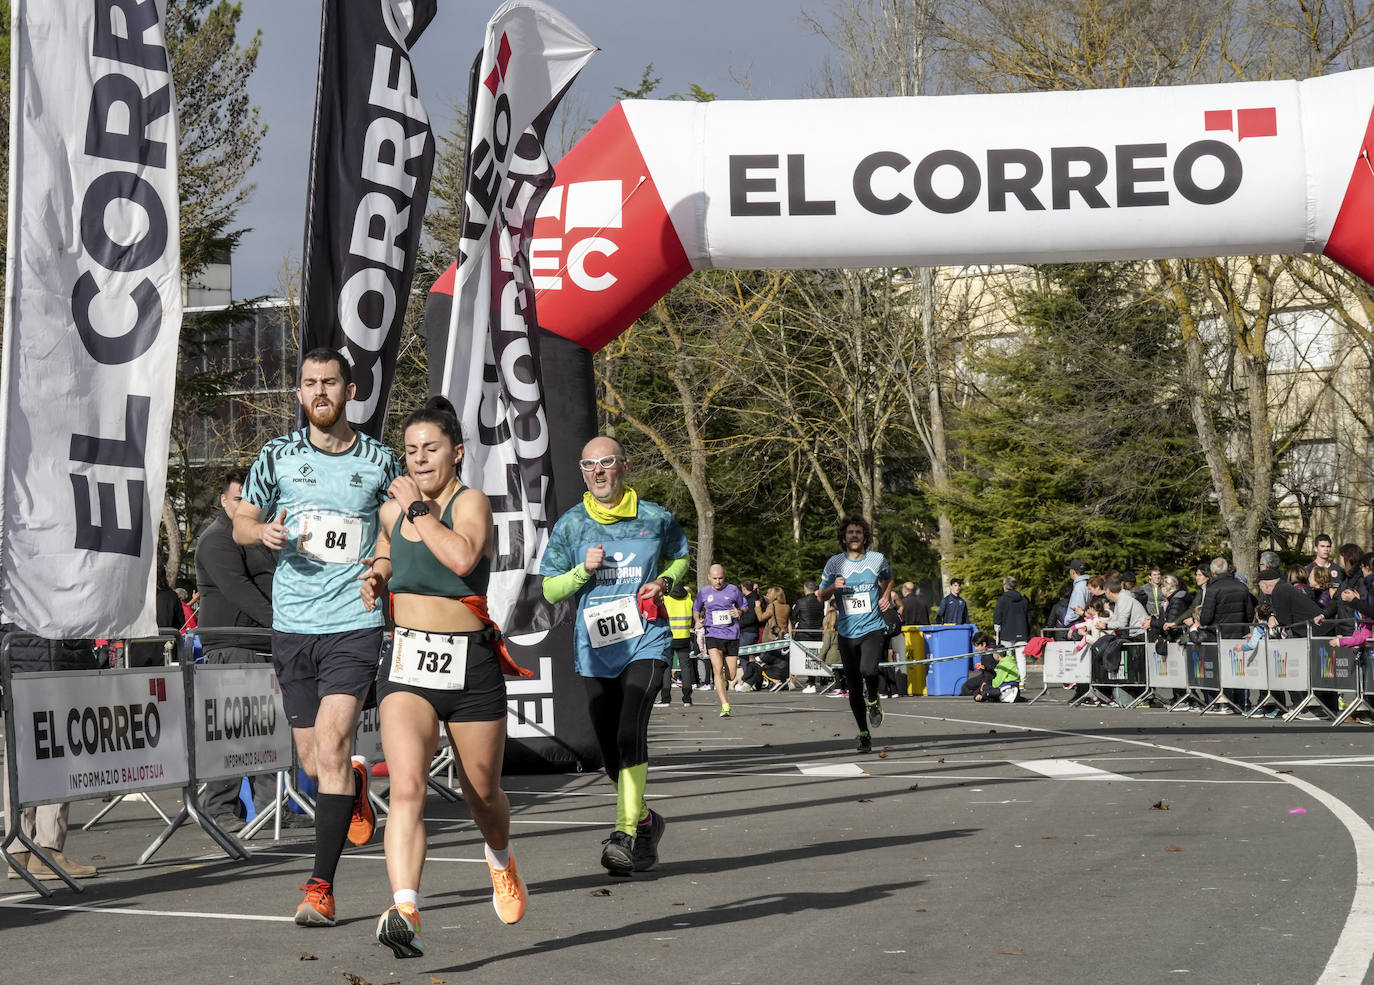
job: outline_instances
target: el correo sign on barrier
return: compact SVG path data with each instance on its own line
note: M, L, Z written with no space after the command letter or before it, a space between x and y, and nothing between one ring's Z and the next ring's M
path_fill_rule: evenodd
M10 682L14 712L14 732L20 759L17 798L23 804L60 802L163 787L184 786L189 780L183 679L179 671L161 668L154 670L95 671L14 675Z
M195 667L194 720L194 741L197 778L202 780L230 777L291 768L292 734L282 707L280 690L274 670L267 665L204 665Z

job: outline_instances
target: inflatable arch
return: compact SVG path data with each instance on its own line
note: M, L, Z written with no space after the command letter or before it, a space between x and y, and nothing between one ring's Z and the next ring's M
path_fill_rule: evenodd
M1374 68L1307 80L1051 93L864 99L689 103L627 100L614 106L557 166L557 182L542 202L531 246L550 446L555 452L556 515L581 496L582 482L571 459L596 428L591 357L695 268L757 269L1011 263L1311 252L1323 254L1374 281L1374 166L1367 151L1374 138ZM556 734L508 750L507 760L534 766L593 766L597 757L569 663L570 633L554 631L529 656L552 655ZM455 274L452 267L432 288L424 325L432 353L445 351ZM438 390L442 368L431 362L431 383Z
M1306 80L1025 94L701 103L626 100L613 107L557 166L558 181L542 205L531 256L541 326L594 352L605 345L691 270L1009 263L1309 252L1323 254L1374 281L1374 240L1363 229L1374 217L1374 166L1370 161L1374 68Z

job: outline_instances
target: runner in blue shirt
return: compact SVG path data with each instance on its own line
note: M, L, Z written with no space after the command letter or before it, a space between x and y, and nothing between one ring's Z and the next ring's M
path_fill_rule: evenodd
M574 632L576 671L582 676L588 699L590 716L608 776L617 789L617 824L603 844L601 863L612 875L625 876L651 868L658 860L658 842L667 823L659 813L649 810L644 798L648 755L647 730L656 690L656 678L668 665L673 638L661 597L687 574L689 543L678 521L662 506L638 499L634 489L625 485L629 465L623 448L613 438L597 437L584 447L579 464L588 489L581 502L556 522L541 560L544 598L552 604L576 596L577 602Z
M858 752L871 752L870 727L879 727L884 719L878 691L878 665L886 648L885 626L880 612L892 605L888 595L893 579L892 570L883 554L869 550L872 538L870 523L859 515L850 515L839 524L838 537L842 552L831 557L825 564L817 597L824 601L833 597L837 612L837 636L851 710L858 725Z
M315 864L294 922L304 926L333 926L336 909L332 885L345 840L364 845L373 835L376 821L369 801L367 764L349 759L362 707L374 679L382 641L382 612L367 610L357 588L364 558L372 554L378 531L378 508L402 469L395 453L379 442L352 429L344 413L356 390L347 361L332 349L316 348L302 357L297 395L309 425L266 444L250 469L234 519L234 541L243 545L258 543L280 554L273 584L273 655L285 712L291 725L302 768L317 782Z
M705 629L705 646L713 668L714 684L720 703L720 717L731 717L731 706L727 698L727 685L738 678L738 654L740 631L740 614L749 604L742 590L735 585L726 583L725 570L721 564L713 564L708 571L708 586L702 588L693 607L697 626Z

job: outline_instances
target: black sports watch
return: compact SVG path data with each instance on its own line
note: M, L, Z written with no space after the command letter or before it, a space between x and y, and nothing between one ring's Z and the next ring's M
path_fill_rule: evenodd
M406 519L413 523L416 518L426 515L431 511L428 504L423 500L417 500L410 505L406 514Z

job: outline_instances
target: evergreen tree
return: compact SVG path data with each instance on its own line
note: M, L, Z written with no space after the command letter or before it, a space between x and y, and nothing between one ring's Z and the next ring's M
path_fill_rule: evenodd
M947 506L957 528L960 551L950 573L963 576L974 617L988 623L1003 577L1010 574L1046 608L1056 599L1069 558L1084 557L1100 572L1115 568L1129 573L1153 561L1174 570L1215 545L1220 522L1208 497L1208 477L1174 367L1181 360L1179 334L1169 312L1138 264L1098 263L1042 266L1032 272L1032 285L1011 292L1008 300L1021 334L983 346L973 360L983 382L955 432L965 461Z

